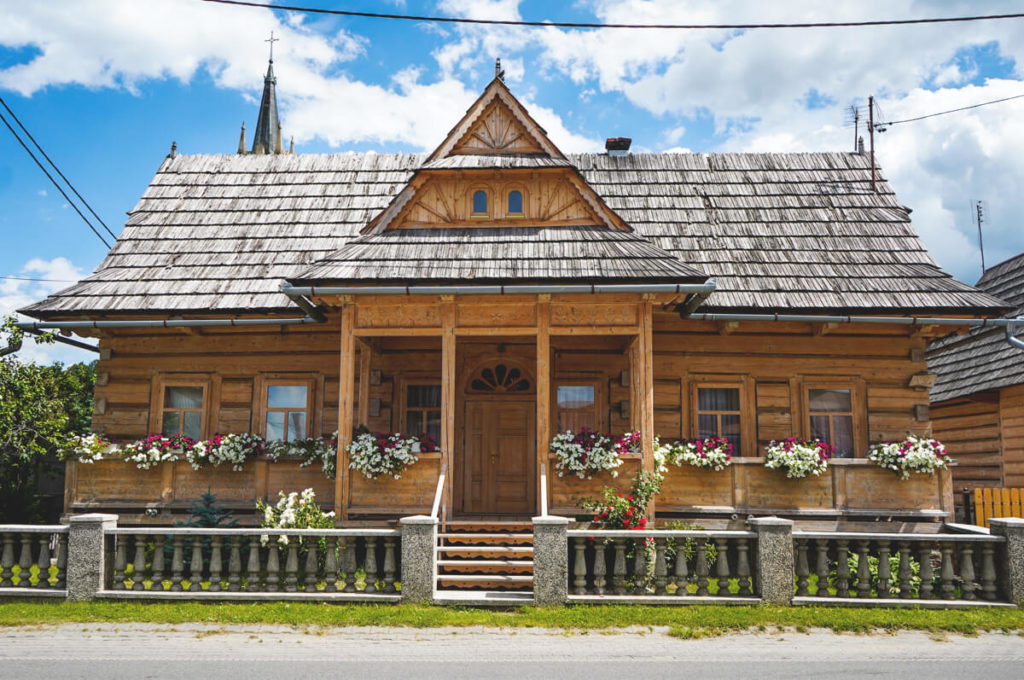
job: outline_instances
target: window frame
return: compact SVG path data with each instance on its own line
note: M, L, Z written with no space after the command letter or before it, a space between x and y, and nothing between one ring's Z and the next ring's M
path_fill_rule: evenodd
M182 373L180 374L159 374L154 376L151 391L151 407L149 422L149 429L151 434L162 434L163 428L165 390L169 387L203 387L203 396L200 421L200 440L208 438L213 430L213 416L211 404L215 403L213 399L214 388L219 387L219 382L210 374Z
M436 410L443 418L443 384L440 377L424 376L404 376L397 381L399 392L396 400L398 407L398 427L395 431L407 434L411 433L407 420L408 404L408 387L413 386L436 386L442 390L442 401L440 401ZM435 409L419 407L413 407L421 413L421 423L423 422L424 414ZM441 447L440 435L437 439L437 445Z
M268 404L269 387L299 385L307 387L306 427L306 438L321 437L323 381L321 375L309 373L289 373L275 372L257 374L254 384L253 396L254 400L251 426L254 432L266 438L266 422L267 414L270 410L279 411L288 409L269 409Z
M504 193L505 198L504 213L505 218L518 220L526 218L526 208L527 202L526 191L520 185L512 185L507 187ZM512 192L518 192L520 195L522 211L518 212L513 212L509 211L509 203Z
M493 203L491 200L492 189L490 187L477 185L469 189L469 211L470 219L487 219L491 218L493 211ZM475 197L479 193L483 193L485 197L488 209L484 212L479 212L475 211Z
M698 388L727 388L738 389L740 404L739 408L741 441L739 450L733 450L734 457L750 458L757 457L758 436L756 422L754 395L755 384L752 377L743 375L704 374L704 375L689 375L687 404L688 412L685 429L690 439L696 439L699 435L699 409Z
M589 376L579 378L569 377L558 377L550 382L552 391L550 403L551 407L551 422L555 424L555 431L564 431L560 419L562 409L559 408L557 395L559 387L592 387L594 391L594 429L598 431L604 431L608 429L604 422L604 417L607 413L607 409L602 409L603 398L602 387L603 381Z
M794 409L794 414L799 414L800 438L810 439L812 430L810 423L810 390L817 389L850 390L853 442L853 455L845 460L862 459L867 458L869 441L868 430L868 411L866 397L866 382L860 377L803 376L796 379L792 395L798 402L798 407ZM833 428L830 419L830 434Z

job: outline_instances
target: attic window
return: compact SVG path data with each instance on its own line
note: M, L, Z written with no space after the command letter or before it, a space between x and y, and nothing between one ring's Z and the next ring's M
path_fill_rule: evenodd
M521 192L517 190L513 190L508 195L507 215L510 216L518 217L523 215L523 197Z
M482 190L478 190L474 192L472 199L472 217L485 217L489 216L488 207L488 196L486 192Z

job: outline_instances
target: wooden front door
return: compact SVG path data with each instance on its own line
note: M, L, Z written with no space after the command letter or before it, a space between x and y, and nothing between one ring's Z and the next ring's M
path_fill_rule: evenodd
M535 512L535 404L531 401L490 398L479 398L466 400L465 411L462 512L478 514L531 514Z

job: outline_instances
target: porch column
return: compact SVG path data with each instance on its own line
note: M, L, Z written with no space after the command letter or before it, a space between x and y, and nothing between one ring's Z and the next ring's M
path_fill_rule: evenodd
M639 432L641 440L641 470L649 474L654 472L654 461L653 440L655 436L654 427L653 335L652 329L653 319L653 306L651 301L645 300L639 304L639 332L631 347L630 355L631 397L631 425L634 430ZM655 499L652 499L648 507L647 517L649 521L653 521L655 513Z
M441 404L441 439L442 463L447 465L448 475L444 486L441 515L445 519L452 506L452 480L456 477L453 462L455 439L456 337L455 333L456 311L453 296L442 296L442 352L441 383L442 387Z
M550 369L550 295L543 294L538 296L536 315L537 319L536 350L536 437L536 453L537 457L536 478L537 491L535 496L538 504L546 490L541 490L541 467L549 463L549 448L551 440L550 413L550 396L551 392Z
M338 430L338 446L336 463L335 496L334 508L336 520L346 521L349 492L349 476L347 448L352 440L353 420L355 404L354 384L355 370L355 338L354 334L355 308L353 304L344 304L341 315L340 336L339 403Z
M367 425L369 416L370 371L371 367L372 350L369 342L361 339L356 338L359 350L359 381L357 419L358 424L363 425Z

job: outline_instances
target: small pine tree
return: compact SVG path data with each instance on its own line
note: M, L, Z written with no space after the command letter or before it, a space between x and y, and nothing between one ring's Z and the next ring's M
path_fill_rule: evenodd
M229 528L236 527L238 523L234 516L233 511L227 509L217 503L216 495L209 490L201 495L200 499L192 504L190 509L191 521L178 525L182 526L200 528L209 528L224 527Z

